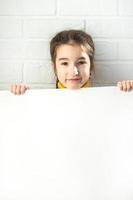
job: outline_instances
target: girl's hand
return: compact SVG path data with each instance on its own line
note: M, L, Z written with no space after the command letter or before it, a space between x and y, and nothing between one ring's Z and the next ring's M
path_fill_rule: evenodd
M15 95L21 95L25 93L28 88L29 87L27 87L24 85L20 85L12 84L10 87L10 92L11 92Z
M133 89L133 80L129 80L125 81L119 81L117 84L118 88L122 91L129 91Z

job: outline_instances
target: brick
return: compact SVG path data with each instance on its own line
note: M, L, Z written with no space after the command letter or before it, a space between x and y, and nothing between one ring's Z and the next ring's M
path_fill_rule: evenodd
M84 21L82 20L64 19L57 19L59 20L53 19L28 19L24 21L24 37L33 38L52 38L55 34L56 33L65 29L83 29L84 27Z
M123 0L120 0L119 3L119 13L120 15L124 15L128 16L129 15L133 15L133 1L131 0L125 0L127 1Z
M69 0L59 0L59 14L62 15L85 15L83 16L90 15L117 15L117 0L113 0L109 1L105 0L95 0L91 1L85 0L80 1L74 0L70 2Z
M23 64L20 62L4 61L0 61L0 83L10 83L8 84L20 82L22 81L22 70Z
M23 47L24 43L23 45L23 40L1 40L0 43L0 59L21 59L23 56L23 49L24 51Z
M95 56L97 61L102 60L116 60L117 58L117 53L118 55L117 48L117 44L116 42L108 41L104 41L100 40L102 41L94 41L95 45L96 52L96 56Z
M119 53L119 59L122 60L133 60L133 40L123 40L125 41L120 41L119 44L119 49L118 47Z
M24 82L32 84L42 84L40 83L47 84L45 83L49 84L53 83L54 85L55 81L55 77L52 66L51 67L50 62L26 62L24 63L24 67L23 74Z
M122 64L124 63L107 63L104 62L100 63L96 63L95 77L94 78L93 83L99 83L104 85L106 84L110 85L112 83L116 84L119 81L133 79L132 70L133 63L129 64L129 63Z
M0 38L20 38L22 35L22 20L14 18L4 17L0 17Z
M117 18L113 19L93 19L87 20L86 25L86 31L91 33L93 36L94 37L101 38L99 37L109 38L113 37L114 38L121 38L132 37L133 39L133 19L120 19Z
M24 47L25 45L24 50L24 58L27 59L49 59L50 55L49 54L49 43L46 41L40 40L42 41L36 40L38 41L33 40L31 41L26 41Z
M49 59L49 46L48 42L44 41L42 41L38 40L38 41L25 40L21 39L23 40L4 40L0 41L0 59Z
M0 0L0 15L54 15L55 13L55 0L50 0L46 1L42 0Z

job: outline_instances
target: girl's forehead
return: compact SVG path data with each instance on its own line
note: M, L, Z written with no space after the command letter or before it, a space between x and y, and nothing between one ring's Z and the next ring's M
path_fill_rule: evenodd
M84 55L88 56L86 52L86 48L82 45L78 44L63 44L59 46L58 47L56 50L56 58L59 58L61 56L69 56L67 57L76 56L82 56L82 55L86 56Z

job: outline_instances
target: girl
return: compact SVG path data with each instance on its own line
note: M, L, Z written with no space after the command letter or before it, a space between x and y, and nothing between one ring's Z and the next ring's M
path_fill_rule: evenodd
M56 88L61 89L61 88L76 89L82 88L91 86L90 85L90 79L91 75L94 71L94 61L95 49L93 41L91 36L83 31L79 30L64 30L66 31L62 31L55 35L55 37L51 40L50 45L50 51L53 68L57 79L56 84ZM17 95L24 94L28 87L27 87L23 85L19 85L13 84L10 88L11 92ZM118 82L117 86L121 89L119 90L128 91L132 89L133 89L133 81L121 81L123 82Z

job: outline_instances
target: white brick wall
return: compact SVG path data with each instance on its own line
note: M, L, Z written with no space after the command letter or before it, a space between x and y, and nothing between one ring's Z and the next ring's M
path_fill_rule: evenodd
M118 80L127 79L133 79L133 0L62 0L0 0L0 89L7 89L10 84L15 82L18 83L24 83L34 88L49 88L54 87L55 80L50 63L49 48L49 41L56 32L65 29L74 28L83 29L90 33L94 38L96 49L96 68L94 78L92 81L94 86L97 85L114 85Z

